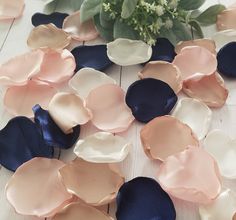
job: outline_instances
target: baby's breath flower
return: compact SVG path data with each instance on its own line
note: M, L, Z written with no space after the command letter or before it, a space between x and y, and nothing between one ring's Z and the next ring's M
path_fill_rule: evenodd
M169 2L169 7L172 9L176 9L178 5L178 0L171 0L170 4Z
M167 29L171 29L173 26L173 22L169 17L165 22L165 26Z
M156 12L158 16L162 16L164 14L164 10L163 6L159 5L157 6L156 7Z
M111 11L110 10L110 5L111 7L110 3L103 3L103 7L105 12Z
M147 42L147 44L151 45L155 45L156 41L157 40L151 39L150 38Z
M160 0L160 4L164 6L168 5L167 4L167 0Z

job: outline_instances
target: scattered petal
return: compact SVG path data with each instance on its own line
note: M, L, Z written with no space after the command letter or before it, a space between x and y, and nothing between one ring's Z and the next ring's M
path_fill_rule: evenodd
M84 160L95 163L115 163L120 162L124 160L128 154L132 146L132 144L128 142L123 138L119 136L115 136L111 133L105 132L98 132L94 134L87 137L83 140L79 140L76 145L74 149L74 152L76 155Z
M57 90L49 85L49 84L41 82L29 81L26 85L22 86L15 86L8 88L5 94L4 99L4 104L7 110L12 114L16 116L22 116L33 117L32 106L39 104L44 108L47 109L49 103L52 97L56 94Z
M223 11L219 14L218 13L217 20L216 24L219 31L230 29L236 29L236 23L235 25L236 15L236 7L228 9L227 9Z
M212 111L204 103L192 98L184 98L179 101L172 115L181 121L189 126L200 140L204 138L208 132L212 119Z
M143 148L147 156L152 159L157 159L163 162L167 157L180 152L186 149L189 145L194 146L199 146L199 142L188 125L184 124L177 119L173 117L169 116L161 116L163 117L158 117L154 119L147 124L143 127L140 133L141 143L142 141Z
M69 34L74 39L80 41L88 41L93 40L97 38L99 34L96 28L92 19L84 22L84 23L81 24L80 19L80 11L78 11L70 15L64 20L63 25L63 30Z
M99 206L110 203L112 201L116 198L118 191L120 187L124 182L124 178L114 169L108 164L96 163L92 163L84 161L81 159L77 158L67 165L59 170L62 180L68 191L69 192L77 196L82 200L88 204L95 206Z
M6 0L1 0L0 5L1 3L0 14L0 20L11 19L20 17L23 13L23 12L25 5L24 0L10 0L12 1Z
M226 89L224 81L222 77L216 72L210 75L198 74L197 74L191 77L184 81L183 86L183 91L189 96L193 98L197 99L206 104L210 107L222 107L225 103L228 96L228 90Z
M77 92L80 96L81 97L85 99L92 90L100 86L107 84L116 84L116 81L104 73L91 68L83 68L78 71L69 82L69 86Z
M152 53L152 47L142 41L138 40L133 40L121 38L119 38L114 41L107 44L107 54L110 60L118 65L125 66L138 64L146 62L150 60Z
M31 32L28 38L27 43L29 47L34 49L41 48L64 49L62 48L64 48L70 44L71 39L69 35L67 34L62 30L56 27L56 26L52 24L48 24L46 25L40 25L34 28Z
M127 92L126 97L126 103L131 109L134 116L138 121L146 123L158 116L162 116L168 114L172 109L176 103L178 98L174 92L169 85L162 81L157 79L147 78L148 79L139 80L130 85Z
M143 69L139 74L139 75L141 79L148 78L152 78L160 80L168 84L173 90L176 94L182 89L182 82L181 75L180 71L177 66L174 65L174 64L163 61L152 61L148 63L147 63Z
M160 186L155 180L150 178L144 177L138 177L123 184L119 191L117 198L117 210L116 214L117 220L150 220L154 219L159 220L176 220L176 213L175 208L172 201L168 195Z
M228 43L233 42L231 41L236 41L236 30L230 29L229 30L219 31L221 32L216 32L212 37L212 38L215 42L216 46L218 50Z
M190 47L186 47L182 49L180 53L176 56L173 62L177 67L179 67L181 73L184 80L192 76L197 73L201 73L207 75L211 74L215 72L217 68L217 63L216 56L203 47L196 46L192 46ZM191 57L191 59L188 58ZM188 62L185 61L188 60Z
M72 196L67 192L58 175L58 170L64 166L65 164L61 161L55 159L51 159L41 158L37 157L25 163L19 167L10 179L6 186L6 195L9 202L15 209L18 214L35 216L42 217L51 217L62 208L69 203L72 198Z
M125 103L124 98L126 93L117 85L112 84L108 84L96 88L91 91L88 96L86 101L87 107L91 110L93 115L92 122L96 127L104 131L115 133L121 132L126 130L130 126L134 119L131 111Z
M86 123L90 120L92 116L90 110L85 107L85 102L79 96L75 94L67 93L60 92L55 95L50 102L48 107L50 115L55 122L61 129L63 132L67 134L72 132L74 127L78 125L81 125Z
M203 204L207 204L213 202L221 192L221 183L219 170L217 164L213 158L205 151L201 148L194 147L190 147L185 150L175 155L169 156L160 166L158 173L158 179L160 184L165 191L171 195L180 199L192 202Z

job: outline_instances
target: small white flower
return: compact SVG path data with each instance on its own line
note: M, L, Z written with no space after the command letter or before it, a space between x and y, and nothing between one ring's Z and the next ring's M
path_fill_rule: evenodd
M164 9L161 5L157 5L159 6L156 6L156 13L159 15L157 16L162 16L164 13Z
M160 0L160 4L166 6L167 4L167 0Z
M156 41L153 39L149 39L147 43L147 44L151 45L155 45Z
M169 3L169 7L172 9L176 9L178 5L178 0L173 0Z
M105 4L107 3L103 3L104 11L106 12L110 10L110 3Z
M167 29L171 29L173 26L173 21L172 20L168 18L165 22L165 26Z

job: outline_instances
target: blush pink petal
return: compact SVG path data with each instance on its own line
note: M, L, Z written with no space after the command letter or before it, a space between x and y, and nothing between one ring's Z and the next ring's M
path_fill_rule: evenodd
M173 62L180 70L183 80L184 80L198 73L209 75L215 72L217 68L217 61L216 56L203 47L195 46L189 46L191 47L186 47L182 49L180 53L176 56Z
M78 158L77 158L64 167L59 170L62 180L68 191L69 192L78 197L83 201L88 204L95 206L99 206L110 203L112 201L116 198L119 189L124 182L124 178L118 171L118 170L113 168L113 166L106 163L90 163Z
M198 46L208 49L211 53L216 54L216 46L214 41L210 39L195 39L197 40L183 41L180 42L176 45L175 50L175 51L178 55L182 49L188 46Z
M182 84L181 73L177 66L171 63L163 61L152 61L148 63L147 63L143 69L139 74L139 75L141 79L148 78L152 78L160 80L165 82L173 89L176 94L182 89Z
M225 103L228 96L228 90L226 89L224 81L222 77L216 72L210 75L198 74L197 74L184 81L183 86L183 90L187 95L191 97L199 100L203 102L209 106L210 107L222 107Z
M114 133L116 133L124 131L130 126L134 119L131 111L128 107L125 102L125 93L118 85L110 84L106 84L108 85L103 85L92 90L89 94L86 100L87 107L91 110L93 115L92 122L96 127L102 130Z
M163 117L158 117L154 119L144 126L140 132L140 136L144 151L149 158L153 159L157 159L163 162L167 157L184 150L190 145L198 147L199 143L191 128L174 117L170 116L161 116Z
M35 158L21 165L13 175L9 181L6 186L6 195L9 202L19 214L26 215L42 217L49 217L53 215L69 203L72 199L72 195L67 192L58 175L58 170L64 166L65 164L61 161L55 159L39 158Z
M24 54L15 57L11 59L5 63L1 65L0 66L0 84L3 85L8 86L19 85L23 85L27 84L28 80L39 72L41 68L42 60L43 62L44 53L40 50L36 50L34 51L28 52Z
M23 12L25 5L24 0L0 0L0 20L11 19L20 17L23 13Z
M55 25L51 24L46 24L48 25L40 25L34 28L31 32L28 38L27 43L30 48L36 49L41 48L62 49L69 45L71 40L71 37L61 29L57 28Z
M62 50L57 50L47 49L43 51L45 52L44 57L41 67L41 70L37 75L32 78L34 79L44 81L50 83L60 83L67 80L71 78L74 73L76 66L75 60L73 55L67 50L66 49Z
M196 203L204 204L208 204L212 202L220 194L221 190L221 183L219 170L217 164L211 155L202 149L194 147L189 147L189 148L175 155L169 156L161 165L157 177L161 186L165 191L171 195L180 199Z
M85 106L84 100L79 97L78 95L69 93L65 93L61 92L62 93L57 93L52 99L49 104L48 111L49 109L49 113L59 127L66 133L70 133L75 126L87 123L90 119L91 119L92 115L89 109L88 110Z
M47 109L49 103L51 99L57 91L55 88L46 83L41 82L29 81L26 85L22 86L15 86L8 88L5 94L4 100L4 104L7 110L12 114L16 116L20 116L33 117L32 107L37 104L38 104L43 107L41 108Z
M99 34L95 27L94 23L92 19L85 22L81 24L80 19L80 12L78 11L74 13L65 18L64 22L63 23L63 30L69 34L70 34L73 39L80 41L89 41L95 39L96 39Z
M218 13L217 20L217 24L216 22L217 28L220 31L230 29L236 29L236 22L235 24L236 16L236 7L231 7L233 8L227 9L223 11L219 14Z

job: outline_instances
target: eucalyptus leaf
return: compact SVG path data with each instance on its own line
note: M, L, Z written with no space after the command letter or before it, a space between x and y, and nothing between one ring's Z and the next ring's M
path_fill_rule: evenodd
M205 3L205 0L180 0L179 3L179 5L182 9L187 10L193 10L197 9Z
M189 20L189 24L193 29L194 27L195 32L197 36L197 37L202 38L204 38L204 35L201 27L199 22L195 20L191 20L190 22Z
M217 19L217 15L221 12L226 9L224 5L218 4L216 5L214 5L205 10L204 12L199 15L196 19L201 25L205 25L205 26L214 24L215 22L216 24Z
M138 0L124 0L123 5L122 3L122 8L121 17L125 19L129 18L132 14L133 13L138 2Z
M158 36L159 37L166 38L174 45L178 44L177 43L177 40L175 35L172 29L161 28L160 33Z
M191 32L190 31L186 26L186 24L184 24L177 20L173 20L173 26L172 30L176 37L177 44L180 41L184 41L191 40L192 38Z
M71 5L74 10L75 11L80 10L80 8L84 0L69 0L71 1Z
M84 0L81 6L80 11L80 19L81 23L82 23L90 19L91 18L93 18L97 13L98 15L101 9L102 4L102 0Z
M115 20L111 18L109 12L105 12L103 8L102 7L100 14L100 23L102 27L107 28L113 28L113 27Z

